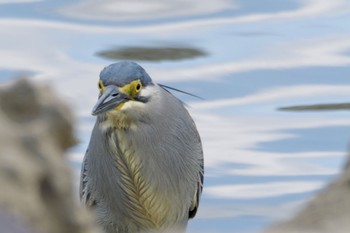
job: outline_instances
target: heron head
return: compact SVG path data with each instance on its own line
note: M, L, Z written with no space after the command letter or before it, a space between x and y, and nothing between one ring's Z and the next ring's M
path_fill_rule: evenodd
M145 89L150 86L154 85L150 77L142 67L133 62L127 61L115 63L106 67L101 71L98 86L100 92L98 100L92 111L92 115L98 115L113 111L119 111L136 104L143 104L147 103L150 97Z

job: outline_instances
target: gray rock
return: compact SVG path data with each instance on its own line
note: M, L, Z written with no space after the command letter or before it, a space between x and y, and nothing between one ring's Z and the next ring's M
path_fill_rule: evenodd
M296 216L289 220L271 227L265 233L350 233L350 158L348 158L348 162L343 172L330 184L306 205Z
M78 204L73 196L72 179L71 172L64 158L64 151L75 143L72 131L73 118L71 113L65 105L55 98L50 89L46 87L35 87L27 81L21 80L14 84L0 90L0 226L1 232L14 233L93 233L99 232L93 219L89 213Z

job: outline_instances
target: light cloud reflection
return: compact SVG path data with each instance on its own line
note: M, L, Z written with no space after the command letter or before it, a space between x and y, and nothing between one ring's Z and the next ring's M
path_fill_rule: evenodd
M164 32L169 33L181 30L196 30L202 28L215 27L233 24L260 23L265 21L288 20L299 20L306 17L315 17L325 15L333 15L337 13L342 12L350 6L347 0L336 0L332 1L324 0L300 0L301 5L299 8L281 12L248 14L248 15L229 17L220 17L208 19L192 20L188 20L180 22L175 22L165 23L163 22L152 24L148 26L137 26L119 27L115 26L111 27L105 26L97 26L74 23L68 23L56 21L30 19L22 20L11 18L4 18L0 20L0 25L14 26L25 25L29 27L49 28L54 29L72 30L81 32L100 33L137 33ZM85 10L85 3L80 3L72 8L78 7L73 12L77 13L79 8L79 4L83 5ZM88 16L94 18L90 13L86 12L79 15ZM95 4L101 4L101 1L90 1ZM228 3L221 1L223 6ZM64 14L69 14L70 10L66 13L63 9ZM104 4L105 12L108 8Z
M226 174L250 176L280 176L325 175L336 174L340 168L333 168L316 165L310 161L305 161L305 159L315 159L324 157L333 158L340 158L345 155L339 151L332 151L324 152L320 151L279 153L275 152L262 151L257 149L258 145L264 142L270 142L299 136L291 133L282 133L292 129L308 129L320 127L347 126L350 124L350 120L341 118L304 117L286 116L215 116L191 110L194 116L202 138L204 149L206 166L208 169L206 175L211 176L218 176ZM233 164L242 164L247 165L243 168L235 168ZM226 166L231 163L233 166Z
M249 95L246 96L228 99L220 99L216 100L199 102L191 103L191 106L197 109L217 109L245 105L261 103L265 103L275 101L287 100L296 99L306 99L320 97L327 97L328 100L332 96L341 96L350 97L350 86L344 85L301 85L299 86L293 86L277 88L266 90Z
M231 203L219 204L220 203L212 204L208 204L201 206L198 215L198 220L205 220L221 218L232 218L242 216L256 216L267 217L276 220L281 220L286 218L291 215L295 212L302 207L306 200L301 201L293 201L286 203L273 205L263 204L258 205L254 204L251 205L235 203Z
M61 13L72 17L87 19L112 20L137 20L144 19L165 18L179 16L190 16L214 13L220 11L233 9L237 7L234 1L224 0L207 0L204 5L201 0L192 0L188 1L184 0L167 0L163 1L153 0L140 1L134 0L118 0L120 1L106 0L101 1L93 0L84 0L65 7L60 10Z
M137 32L154 31L169 31L187 29L193 29L198 27L219 26L229 24L254 23L256 22L276 20L294 20L306 17L319 16L325 14L334 14L340 11L344 11L345 7L350 5L346 0L336 0L332 1L324 0L300 0L301 5L299 8L287 11L270 13L264 13L250 14L236 17L218 18L198 20L189 20L178 23L163 23L146 27L136 28ZM159 17L164 16L182 15L185 13L176 9L180 8L175 6L175 10L170 15L168 11L163 12L158 9L165 5L153 5L153 8L146 8L139 2L132 7L134 12L120 12L115 15L115 9L119 10L118 4L111 4L111 1L101 1L91 0L89 1L81 1L74 5L62 10L63 13L72 16L93 19L118 19L119 14L121 19L124 19L128 14L128 18L141 19L147 16ZM221 0L219 1L214 1L206 2L205 7L194 7L195 13L198 14L204 14L210 11L213 12L221 10L225 8L234 8L235 4L229 3L226 1ZM195 5L198 3L202 5L200 1L193 0L189 2ZM97 9L97 15L91 12L92 9ZM158 10L156 15L150 13L156 10ZM188 2L181 7L185 6L188 10ZM143 10L137 14L135 12L143 8ZM122 0L119 4L123 4ZM177 3L181 1L174 1Z
M331 67L347 66L350 65L350 57L345 52L350 50L350 35L339 37L320 38L298 41L287 42L283 44L278 44L270 48L269 54L262 57L255 57L248 60L244 60L229 62L224 62L217 64L207 64L200 66L183 69L168 70L155 69L154 72L158 74L159 77L167 81L176 81L201 80L213 81L229 74L233 78L236 73L260 70L293 69L293 68L322 66Z
M322 182L318 182L296 181L291 182L268 182L261 184L255 184L233 185L216 185L208 187L204 190L205 194L210 198L214 198L243 199L251 199L264 198L292 194L308 192L316 190L321 188L325 184Z

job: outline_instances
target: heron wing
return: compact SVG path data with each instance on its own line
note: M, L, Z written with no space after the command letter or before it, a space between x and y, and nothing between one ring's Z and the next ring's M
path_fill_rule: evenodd
M88 149L84 157L81 170L80 181L80 185L79 190L80 198L81 202L87 206L91 207L95 205L96 203L96 201L92 198L91 191L89 187L89 182L87 174L88 168L87 164L88 156Z
M201 166L201 170L198 177L199 177L198 181L196 185L196 191L192 201L192 204L189 211L189 218L194 218L197 212L199 204L199 202L203 187L204 175L204 164L202 159L200 166Z

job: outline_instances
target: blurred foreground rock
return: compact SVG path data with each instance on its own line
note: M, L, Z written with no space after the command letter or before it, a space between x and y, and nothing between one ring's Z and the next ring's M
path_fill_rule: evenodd
M314 198L293 218L283 223L277 224L264 233L350 233L350 156L344 170L337 178Z
M11 86L0 90L0 233L94 233L98 232L90 215L77 204L73 198L72 179L69 168L63 155L65 150L75 143L72 131L72 116L66 106L56 99L48 88L42 87L35 87L25 80L21 80Z

